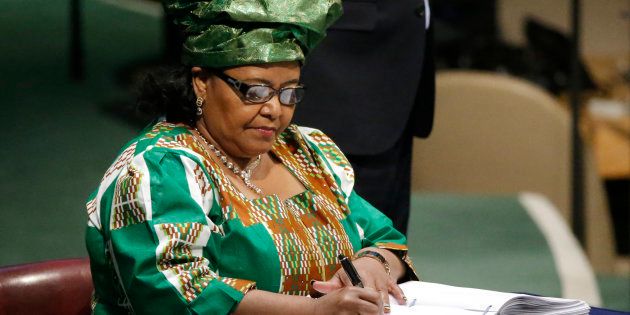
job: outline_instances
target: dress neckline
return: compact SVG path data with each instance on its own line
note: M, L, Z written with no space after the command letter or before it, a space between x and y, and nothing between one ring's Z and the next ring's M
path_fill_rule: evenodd
M204 156L216 170L219 178L227 184L227 188L235 193L243 202L250 203L272 199L273 200L283 204L289 201L293 201L309 193L312 193L313 188L309 182L302 179L303 177L296 174L300 169L296 167L295 169L288 164L292 162L290 160L277 152L277 148L280 144L277 139L269 152L276 157L289 172L295 178L302 184L305 189L300 192L281 200L278 194L268 194L251 199L246 196L241 190L237 188L221 167L219 163L213 159L211 155L195 137L190 130L196 142L204 149L202 151Z

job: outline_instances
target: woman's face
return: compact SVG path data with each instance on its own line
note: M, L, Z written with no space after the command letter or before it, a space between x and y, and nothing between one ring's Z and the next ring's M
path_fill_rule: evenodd
M290 124L294 111L295 105L284 105L279 102L277 95L265 103L255 104L242 100L238 91L230 84L210 73L204 73L201 68L196 67L192 69L194 74L193 83L196 95L204 98L203 114L197 123L197 127L204 127L225 153L234 158L251 158L269 151L278 135ZM246 84L264 84L277 89L299 85L300 69L298 62L281 62L269 64L244 66L227 69L223 73Z

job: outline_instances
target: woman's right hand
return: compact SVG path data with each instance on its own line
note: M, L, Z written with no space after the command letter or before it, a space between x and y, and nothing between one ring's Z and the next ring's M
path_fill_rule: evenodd
M375 290L371 288L363 288L348 286L329 292L315 301L314 315L341 314L372 314L376 315L381 314L383 305L381 295Z

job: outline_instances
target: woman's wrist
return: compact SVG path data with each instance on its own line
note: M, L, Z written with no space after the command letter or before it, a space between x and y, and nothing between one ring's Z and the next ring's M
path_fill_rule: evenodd
M383 248L370 247L362 249L355 254L356 259L362 258L378 260L380 261L376 255L368 255L362 253L367 252L375 252L381 255L381 256L386 262L389 269L388 273L390 277L396 281L404 276L406 269L404 263L401 258L389 250ZM383 269L387 269L385 265ZM357 257L362 256L364 257Z
M391 276L391 268L388 261L387 260L383 255L376 251L372 250L363 250L354 255L353 259L365 258L369 258L374 260L378 262L382 265L386 272L388 276Z

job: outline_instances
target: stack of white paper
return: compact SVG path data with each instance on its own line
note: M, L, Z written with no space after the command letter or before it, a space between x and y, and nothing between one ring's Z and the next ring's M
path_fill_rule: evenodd
M407 305L397 305L392 296L392 315L417 314L448 315L523 315L530 314L553 315L588 315L590 308L587 303L577 300L534 296L523 294L517 294L478 289L451 286L426 282L412 281L400 285L408 300Z

